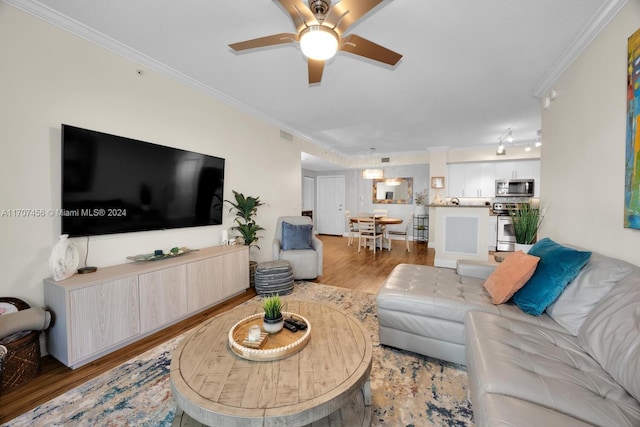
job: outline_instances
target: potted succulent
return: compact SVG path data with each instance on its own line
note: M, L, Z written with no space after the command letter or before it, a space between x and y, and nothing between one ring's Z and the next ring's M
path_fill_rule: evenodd
M263 302L264 315L263 324L263 329L269 333L277 333L283 328L284 320L282 313L283 303L280 297L276 294L265 298Z
M532 207L527 203L522 203L518 208L510 210L509 212L513 222L513 227L516 240L516 250L522 250L526 253L537 240L537 233L543 219L540 207Z

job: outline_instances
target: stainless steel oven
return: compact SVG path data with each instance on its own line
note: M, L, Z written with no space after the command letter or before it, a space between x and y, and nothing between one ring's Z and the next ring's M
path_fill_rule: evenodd
M513 225L512 219L510 215L498 215L498 222L496 251L515 251L515 246L516 240Z
M496 251L514 251L516 240L513 226L513 222L509 212L514 209L518 208L520 204L518 203L493 203L493 212L498 216L497 221L498 228L497 231L497 236Z

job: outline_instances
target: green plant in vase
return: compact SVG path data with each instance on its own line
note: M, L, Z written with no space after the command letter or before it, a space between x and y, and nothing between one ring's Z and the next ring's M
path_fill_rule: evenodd
M518 208L510 210L510 215L512 219L514 232L517 244L531 245L537 241L537 233L544 217L541 214L541 209L538 207L532 207L527 203L522 203Z
M236 213L235 223L238 225L231 227L231 230L237 231L242 237L244 241L244 245L257 247L259 249L256 243L260 237L257 234L258 231L264 230L264 228L256 224L254 217L257 213L258 207L264 204L259 199L259 197L247 196L234 190L233 191L235 201L225 200L228 203L232 205L230 212L235 209Z
M263 323L263 329L269 333L275 333L280 331L284 325L284 319L282 314L283 302L279 295L276 294L265 298L263 301L264 318Z
M424 188L424 190L420 192L416 192L414 199L416 206L414 213L416 215L426 215L426 207L428 203L428 190Z

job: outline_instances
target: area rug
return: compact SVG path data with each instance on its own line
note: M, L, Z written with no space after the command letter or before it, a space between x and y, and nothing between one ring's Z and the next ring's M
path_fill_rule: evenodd
M467 391L468 382L465 367L379 345L375 295L331 286L305 282L295 284L294 292L284 299L309 300L333 306L358 318L370 332L374 350L371 383L373 414L372 426L416 427L423 426L473 426L473 417ZM177 409L170 390L169 371L172 353L187 332L26 413L4 425L13 426L171 426ZM260 296L242 304L256 304Z

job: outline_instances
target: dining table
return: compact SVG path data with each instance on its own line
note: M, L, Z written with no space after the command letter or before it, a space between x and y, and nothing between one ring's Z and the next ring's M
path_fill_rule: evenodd
M359 216L349 218L351 223L356 223L361 219L365 220L369 220L374 218L376 226L382 226L402 224L404 219L400 218L381 216L375 216L372 214L365 214L361 213L357 215ZM389 250L391 243L387 236L383 236L383 247L386 240L387 242Z
M357 223L361 219L370 219L374 217L375 223L377 225L395 225L404 223L402 218L387 217L385 216L379 217L375 217L372 214L367 216L367 215L360 214L356 217L351 217L350 220L353 223Z

